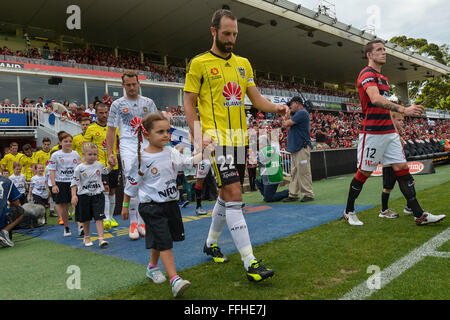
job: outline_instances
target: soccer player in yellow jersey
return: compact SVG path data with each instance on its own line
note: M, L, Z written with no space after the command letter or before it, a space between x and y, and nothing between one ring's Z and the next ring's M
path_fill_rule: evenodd
M33 164L33 153L32 148L30 144L25 144L22 149L23 149L24 154L20 157L18 162L22 167L22 172L25 176L27 184L28 184L35 173L33 169L34 169Z
M81 127L82 133L73 136L72 150L73 150L77 151L80 157L81 159L82 157L82 147L84 140L85 142L84 136L86 131L88 127L91 123L91 121L90 117L81 117L78 122L79 122Z
M95 110L97 119L96 123L91 124L87 129L84 135L84 141L94 142L98 148L98 161L102 163L107 168L109 165L107 153L106 138L108 128L107 123L109 109L107 105L103 103L97 103L95 106ZM104 227L106 230L119 225L113 217L116 201L115 203L115 191L118 184L119 171L118 168L118 162L116 164L108 175L102 175L102 178L104 185L105 207L104 211L106 218L104 221ZM119 134L119 129L116 127L116 136L114 141L113 154L117 157L117 138Z
M44 137L42 141L42 149L38 151L36 151L33 155L33 162L34 170L36 170L36 168L37 164L41 164L44 165L44 170L46 166L47 165L51 155L50 156L51 150L50 148L51 144L51 139L48 137Z
M1 169L5 169L9 171L10 175L14 174L13 165L15 162L19 162L20 156L21 158L23 154L18 152L18 143L16 142L11 142L10 144L9 153L5 155L3 159L2 160L2 164L3 168Z
M244 98L247 94L254 107L264 112L276 113L285 116L289 109L287 106L275 105L260 95L254 83L252 66L248 60L232 53L238 32L237 20L230 10L221 9L214 13L210 30L213 38L212 48L208 51L198 55L191 60L187 68L186 82L184 89L184 108L192 139L196 145L201 145L202 137L198 135L197 130L199 124L196 111L197 104L200 117L202 136L207 139L211 138L217 145L214 153L211 158L212 167L215 171L220 189L218 198L213 211L212 220L208 236L203 251L207 254L212 256L214 261L220 263L227 262L228 258L222 254L217 244L218 239L226 222L235 245L239 251L247 273L247 278L251 281L260 281L272 276L274 271L266 268L254 257L245 219L242 212L242 198L239 175L245 172L246 147L248 143Z

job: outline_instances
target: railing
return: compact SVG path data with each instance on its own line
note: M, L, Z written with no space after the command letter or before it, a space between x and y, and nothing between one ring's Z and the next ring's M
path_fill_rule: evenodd
M82 133L81 126L77 122L67 119L58 114L54 113L48 113L43 110L39 110L39 118L40 120L39 125L51 130L56 134L60 131L65 131L73 136Z
M173 127L177 128L188 129L188 126L187 121L185 116L171 116L170 121L170 125Z
M284 176L290 176L291 162L291 153L283 150L280 151L281 155L281 164Z
M36 128L39 126L40 120L40 114L37 108L19 105L1 106L0 104L0 130L3 132L14 133L22 135L31 134L35 133Z

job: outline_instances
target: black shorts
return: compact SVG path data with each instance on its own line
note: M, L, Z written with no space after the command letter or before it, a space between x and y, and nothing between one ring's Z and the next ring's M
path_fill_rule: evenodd
M119 176L119 170L112 170L109 174L105 175L102 174L102 179L104 187L105 186L109 186L110 189L114 189L118 186Z
M243 183L245 173L246 165L246 154L248 151L248 147L233 147L217 146L214 155L211 155L210 159L211 161L211 166L213 169L217 178L218 185L219 189L220 187L238 182Z
M45 206L43 207L47 207L48 205L48 199L42 198L41 196L34 194L32 194L33 201L35 204L39 204Z
M85 222L93 220L98 221L106 218L104 213L105 205L105 200L104 195L105 194L101 193L96 195L91 196L87 195L78 195L78 202L75 211L75 220L79 222Z
M52 193L55 204L66 204L71 202L71 186L70 188L71 183L69 182L56 182L56 186L58 187L59 191L59 193Z
M139 213L146 225L146 248L161 251L172 249L174 241L182 241L185 239L184 230L181 214L177 201L170 201L172 202L158 203L153 202L149 203L139 203Z
M395 174L394 169L390 166L385 166L387 167L383 167L383 188L386 189L391 190L394 188L397 178Z

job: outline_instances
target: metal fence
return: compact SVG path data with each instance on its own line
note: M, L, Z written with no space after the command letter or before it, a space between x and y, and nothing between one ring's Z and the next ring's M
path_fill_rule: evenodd
M17 106L13 104L13 105L4 106L0 105L0 131L3 133L13 133L21 135L33 134L39 125L40 121L40 114L37 108L19 105Z

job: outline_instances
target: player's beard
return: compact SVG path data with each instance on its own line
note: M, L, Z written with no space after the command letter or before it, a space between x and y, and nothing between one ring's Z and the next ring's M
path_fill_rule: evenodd
M219 51L223 52L224 53L231 53L233 49L234 45L231 43L227 43L220 41L218 37L216 37L215 42L215 44ZM232 45L228 47L226 45Z

